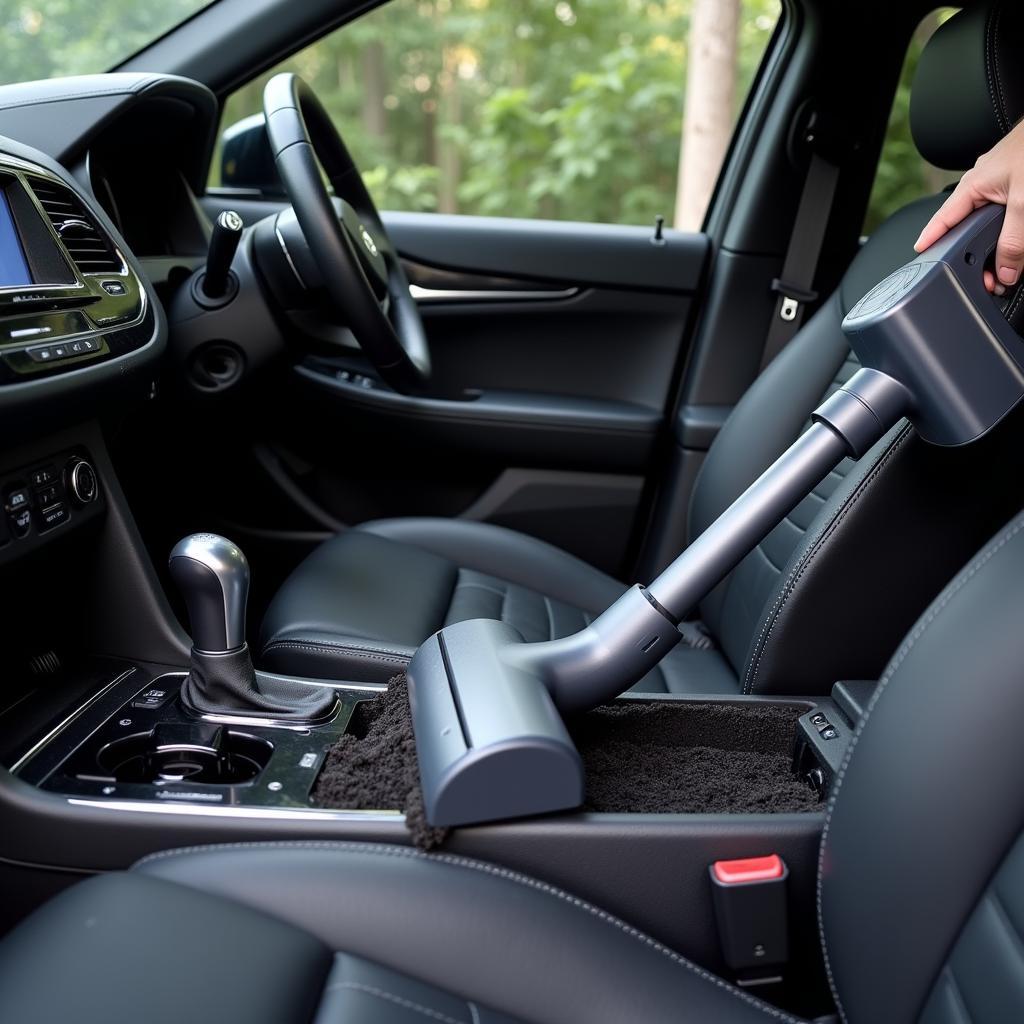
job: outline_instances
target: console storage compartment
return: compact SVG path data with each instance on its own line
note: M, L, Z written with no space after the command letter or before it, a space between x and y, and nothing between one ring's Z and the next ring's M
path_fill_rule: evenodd
M613 703L568 719L567 728L583 760L586 779L585 811L616 813L719 813L798 812L820 810L822 795L805 777L794 774L793 757L799 717L812 709L809 703L752 698L733 700L658 698L624 696ZM404 811L416 841L430 845L439 840L435 829L425 835L415 760L416 751L405 681L395 680L388 692L358 705L348 730L328 755L312 794L317 806L345 809L395 808Z

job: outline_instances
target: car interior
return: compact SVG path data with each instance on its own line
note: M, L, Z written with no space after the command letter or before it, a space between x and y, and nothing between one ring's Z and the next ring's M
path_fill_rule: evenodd
M570 218L386 207L358 125L336 116L309 55L321 39L342 38L361 59L381 44L365 26L401 0L192 0L167 6L167 23L106 68L0 84L0 576L5 596L0 631L0 1020L15 1022L441 1022L462 1024L665 1021L1003 1022L1024 1019L1024 794L1014 773L1024 660L1024 285L993 296L984 288L1005 211L985 205L921 255L913 244L961 175L1024 118L1024 7L1002 0L939 9L927 0L783 0L764 31L701 228ZM884 217L865 221L901 101L930 189L904 181ZM585 5L535 4L569 27ZM450 51L472 71L455 17ZM642 147L639 129L620 117L613 132ZM24 10L25 38L46 33Z

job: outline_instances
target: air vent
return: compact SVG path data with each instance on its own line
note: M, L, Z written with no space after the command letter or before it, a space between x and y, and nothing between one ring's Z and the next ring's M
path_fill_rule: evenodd
M55 182L34 178L30 180L32 189L76 266L82 274L109 273L119 273L123 270L121 261L110 243L98 228L92 215L72 190Z

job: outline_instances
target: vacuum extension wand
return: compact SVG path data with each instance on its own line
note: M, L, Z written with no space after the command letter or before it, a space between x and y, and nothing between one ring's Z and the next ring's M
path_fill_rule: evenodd
M584 630L563 639L511 647L503 653L509 663L542 679L561 712L583 711L618 695L649 672L681 638L677 624L716 585L846 456L860 457L911 408L910 393L895 380L878 371L862 368L812 414L812 426L647 587L634 586Z
M1024 345L983 285L983 271L996 246L1004 211L998 206L980 208L926 252L894 272L859 300L842 325L863 368L814 412L811 427L648 587L634 586L585 629L567 638L527 644L512 626L493 620L473 620L446 627L419 648L408 669L410 696L427 820L434 825L454 825L576 807L583 799L583 766L560 715L582 711L615 697L649 672L681 638L677 623L727 575L844 456L860 457L905 415L925 442L952 446L968 444L992 428L1024 397Z

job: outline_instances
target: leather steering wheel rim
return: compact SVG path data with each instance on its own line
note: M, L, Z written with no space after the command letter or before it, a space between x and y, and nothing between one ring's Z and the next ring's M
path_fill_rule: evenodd
M311 253L319 265L330 300L343 315L364 353L387 383L401 393L423 392L430 378L431 360L425 331L401 263L360 174L332 120L309 85L294 73L282 73L269 80L264 91L264 110L268 136L278 170ZM343 208L341 218L319 171L321 167Z

